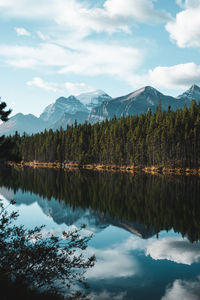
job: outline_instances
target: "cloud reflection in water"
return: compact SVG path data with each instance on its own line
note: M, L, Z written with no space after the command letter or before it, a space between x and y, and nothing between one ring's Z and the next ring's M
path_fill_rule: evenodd
M179 300L177 299L186 300L199 300L200 298L200 275L196 280L192 281L180 280L175 280L172 285L172 286L166 289L166 293L165 294L162 298L161 300Z
M189 265L196 263L200 261L200 243L191 243L186 239L184 239L180 237L167 237L159 240L151 240L147 246L146 253L146 255L150 255L154 260L160 260L164 259L172 261L178 263Z

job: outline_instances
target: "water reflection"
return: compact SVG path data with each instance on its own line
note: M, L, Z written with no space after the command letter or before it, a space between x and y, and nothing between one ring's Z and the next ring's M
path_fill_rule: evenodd
M1 171L0 178L0 185L11 189L15 192L19 189L36 194L43 198L50 200L49 202L40 200L40 205L46 214L50 214L58 224L64 222L68 224L73 222L85 214L90 220L91 216L98 222L94 225L102 224L106 226L110 224L124 228L144 238L147 238L163 230L169 230L173 229L176 232L180 232L183 236L187 235L190 241L195 241L200 239L200 203L199 199L200 191L200 178L196 176L183 176L177 177L138 175L115 173L83 172L65 172L62 170L33 169L27 168L19 170L7 168ZM22 198L17 199L18 204L25 202ZM53 197L55 201L51 200ZM60 204L56 201L59 200Z
M165 294L162 298L161 300L174 300L181 299L192 300L196 300L200 299L200 275L199 277L193 280L188 281L184 280L175 280L172 285L166 289L166 293Z
M88 247L88 255L95 253L98 261L93 269L88 270L87 275L91 288L90 299L120 299L141 299L160 299L164 300L183 299L199 299L200 261L200 245L198 241L200 237L200 203L199 199L200 185L200 178L196 176L171 177L112 173L85 172L65 172L61 170L31 169L26 168L22 170L6 168L0 170L0 193L7 199L16 199L17 207L20 211L20 222L32 225L47 224L48 229L59 232L69 226L79 227L82 223L87 225L87 230L95 234Z
M0 189L0 194L4 196L7 200L15 199L17 208L23 205L28 206L32 206L30 210L32 217L39 214L37 208L33 205L37 203L40 208L45 216L52 219L57 225L62 225L64 224L68 226L74 225L78 228L80 228L82 224L86 224L87 229L93 233L98 233L106 228L111 225L119 227L124 229L142 238L148 238L154 235L154 231L152 227L148 227L145 225L138 224L137 222L131 222L127 220L122 220L117 217L111 217L107 212L106 214L97 210L97 212L90 208L85 209L78 207L75 208L63 201L58 202L56 199L52 198L49 200L28 192L24 192L20 189L14 193L4 187ZM21 213L24 214L24 206Z
M165 259L178 263L189 265L200 261L200 245L199 243L191 244L187 239L183 240L182 238L178 237L169 237L167 238L163 238L159 240L154 241L149 244L146 250L146 254L151 256L154 260L163 260Z

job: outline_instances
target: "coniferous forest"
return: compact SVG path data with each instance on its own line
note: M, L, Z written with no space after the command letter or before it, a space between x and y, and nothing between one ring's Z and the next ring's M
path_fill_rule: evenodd
M58 162L71 161L76 161L80 163L94 163L113 164L128 165L147 166L154 165L178 167L200 167L200 104L192 101L190 107L185 106L183 110L172 111L169 106L168 111L162 111L161 103L154 114L150 110L145 114L138 116L129 116L118 119L115 117L109 121L108 120L98 123L92 125L86 122L84 124L68 126L66 130L61 129L54 132L51 130L29 136L25 134L20 137L17 133L12 137L7 137L6 142L15 145L9 158L27 161L49 162L60 161Z

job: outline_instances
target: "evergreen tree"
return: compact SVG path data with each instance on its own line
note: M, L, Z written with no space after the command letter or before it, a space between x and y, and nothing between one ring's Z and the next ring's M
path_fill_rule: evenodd
M7 105L6 104L5 102L1 102L0 105L0 120L5 121L3 122L8 121L8 116L10 115L11 111L12 110L5 110ZM1 97L0 99L1 101Z
M12 145L11 144L9 140L5 138L4 134L3 136L0 137L0 160L3 160L7 158ZM6 108L7 106L5 102L0 102L0 121L6 122L7 120L8 122L8 116L10 115L11 111L12 110L6 110ZM1 101L1 97L0 99Z

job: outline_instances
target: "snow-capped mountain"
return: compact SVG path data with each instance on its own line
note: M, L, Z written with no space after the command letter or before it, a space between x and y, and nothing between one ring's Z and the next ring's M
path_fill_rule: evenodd
M150 108L153 113L161 100L163 110L164 109L168 109L169 105L174 110L180 107L179 103L180 101L173 97L164 95L154 88L149 86L140 89L136 91L125 96L120 97L112 99L113 100L103 102L99 107L92 109L92 110L89 116L88 121L92 123L101 121L107 119L105 118L111 119L115 114L117 118L124 116L131 115L138 115L142 113L146 113Z
M68 98L62 97L58 98L55 102L46 107L42 114L40 115L40 119L47 122L50 126L58 121L62 118L64 113L74 114L78 112L80 112L89 113L88 109L85 106L85 105L80 102L77 98L73 96L69 96Z
M71 96L67 98L63 97L58 98L55 102L46 107L42 114L41 113L40 118L49 124L48 128L56 130L61 128L66 129L67 125L71 125L74 124L75 120L79 123L84 123L88 116L91 109L101 104L103 101L113 99L104 92L100 90L97 90L92 92L80 94L79 96L75 97L76 96Z
M197 102L200 101L200 87L196 85L192 85L190 89L189 89L185 92L177 97L179 98L177 99L182 99L180 100L185 101L185 104L190 104L192 100L196 100Z
M83 93L77 96L77 100L78 98L87 108L87 109L91 111L94 108L100 105L101 105L102 102L111 100L112 98L107 94L104 91L100 90L96 90L91 92L85 93Z
M29 134L35 133L43 131L46 127L47 126L46 122L41 119L38 118L31 114L25 115L21 113L19 113L9 119L9 121L4 123L0 124L0 135L11 135L15 134L16 130L21 136L25 131L28 135Z

